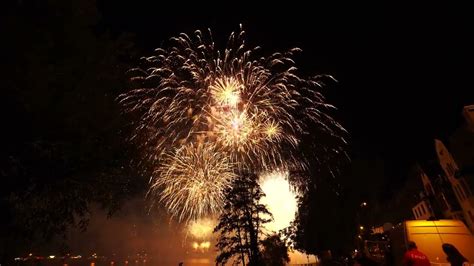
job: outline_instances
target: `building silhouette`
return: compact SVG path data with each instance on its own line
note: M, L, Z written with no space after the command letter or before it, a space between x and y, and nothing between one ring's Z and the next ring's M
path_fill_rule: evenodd
M434 143L437 160L430 168L433 168L430 174L426 174L421 167L418 167L418 175L421 179L423 183L423 190L420 194L420 201L411 209L416 219L422 219L439 218L461 220L474 232L474 210L473 179L473 174L471 170L474 163L474 106L465 106L463 113L466 122L464 126L457 130L450 139L456 152L453 156L441 140L435 139ZM459 158L462 163L460 167L455 158Z

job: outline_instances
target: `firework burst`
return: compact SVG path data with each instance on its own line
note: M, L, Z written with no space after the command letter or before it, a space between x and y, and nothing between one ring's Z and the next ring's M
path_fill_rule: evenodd
M301 140L315 131L345 142L340 133L345 130L327 113L334 107L326 103L320 91L322 85L320 77L305 79L298 76L292 56L300 49L292 49L285 53L276 53L267 57L257 56L259 48L247 48L244 41L244 32L232 33L224 50L217 49L210 34L204 34L197 30L193 36L181 34L171 40L167 48L158 48L154 56L143 58L143 66L130 70L132 80L136 87L119 97L119 101L126 111L140 115L133 138L145 148L148 161L155 165L152 189L160 200L176 215L182 218L196 217L217 208L221 195L220 189L228 185L228 180L233 177L233 173L243 170L256 172L274 169L305 169L308 155L299 151ZM217 181L221 183L214 188L200 186L202 179L206 184ZM321 146L317 138L312 136L313 145ZM299 186L305 183L304 179L293 180ZM211 162L198 157L207 155ZM336 146L332 151L340 151L342 146ZM216 195L204 196L205 192ZM202 197L209 197L202 202Z
M150 191L154 198L158 198L163 203L173 216L181 220L195 220L205 216L219 213L224 199L224 190L230 186L231 182L235 177L232 164L223 153L216 151L214 145L190 143L179 148L172 152L164 154L161 164L156 170L156 175L158 178L153 179Z

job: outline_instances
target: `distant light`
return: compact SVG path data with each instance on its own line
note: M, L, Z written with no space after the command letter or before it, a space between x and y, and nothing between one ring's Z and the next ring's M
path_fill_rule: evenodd
M358 227L361 229L359 230L364 230L364 227L362 226Z
M51 255L47 258L52 259L56 258L55 257L55 255Z
M18 257L13 260L17 261L21 261L23 259L19 257Z
M366 205L367 207L367 203L366 202L362 202L361 206L365 207Z
M208 241L204 241L206 242L202 242L200 245L200 248L203 249L209 249L210 247L210 242Z
M206 218L202 218L204 219L199 219L194 221L188 225L188 232L196 239L202 240L210 238L212 234L213 230L217 223L214 219Z

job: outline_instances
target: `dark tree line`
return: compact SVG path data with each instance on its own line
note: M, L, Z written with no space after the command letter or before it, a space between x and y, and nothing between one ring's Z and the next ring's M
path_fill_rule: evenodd
M220 252L215 261L223 265L230 259L237 257L241 261L243 265L263 265L260 247L263 231L264 224L271 221L271 215L264 205L260 204L259 201L264 194L257 183L257 178L251 174L244 174L234 182L232 187L226 191L226 201L224 206L224 210L220 216L218 224L213 231L219 234L218 242L216 246Z
M28 250L39 250L55 236L64 234L70 226L86 228L91 204L98 204L111 214L120 207L126 199L143 190L146 183L141 181L131 162L135 150L126 143L127 129L126 124L115 102L116 95L126 86L124 73L128 68L128 58L133 55L133 45L128 36L113 36L100 26L100 18L95 1L77 1L69 2L49 0L45 1L18 1L2 10L0 32L3 37L0 52L2 60L0 71L2 78L2 94L0 108L3 136L0 140L0 176L2 184L0 190L0 264L4 264L6 259Z

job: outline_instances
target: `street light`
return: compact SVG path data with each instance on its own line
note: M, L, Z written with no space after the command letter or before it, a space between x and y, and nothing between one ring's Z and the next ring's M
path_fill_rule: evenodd
M365 233L363 224L367 223L366 219L362 219L361 215L366 215L368 205L366 201L364 201L359 204L359 208L357 208L356 213L356 221L359 226L359 230L358 234L356 238L356 242L357 248L361 250L364 246L363 241Z

